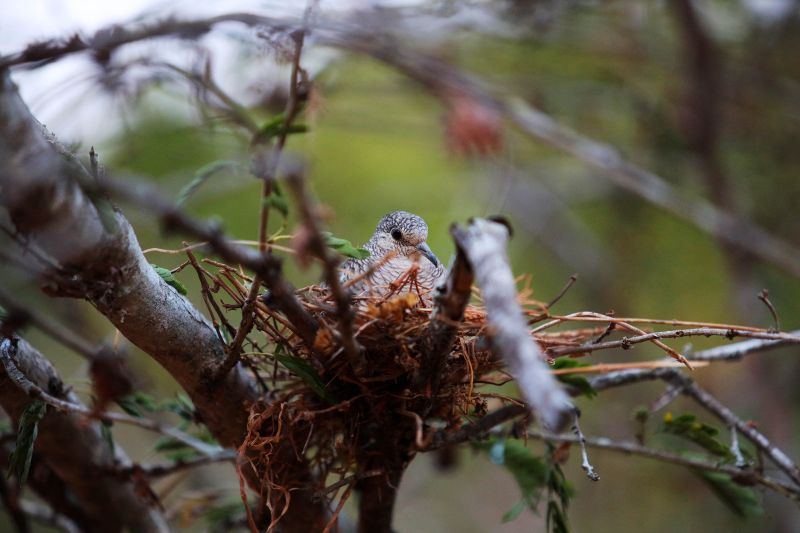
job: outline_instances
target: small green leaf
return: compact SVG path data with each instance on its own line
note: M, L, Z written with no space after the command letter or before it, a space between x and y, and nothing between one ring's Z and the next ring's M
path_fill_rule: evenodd
M153 397L140 391L137 391L129 395L123 397L116 400L117 405L128 414L135 417L143 417L145 413L152 413L158 411L158 405Z
M181 205L212 176L224 170L234 170L238 169L240 165L236 161L226 160L218 160L205 165L198 170L191 181L185 186L181 190L178 194L176 201L176 205Z
M110 421L101 420L100 431L102 437L106 442L112 455L115 453L115 444L113 439L113 435L111 430L112 424Z
M333 236L330 232L320 232L327 246L335 250L342 255L356 259L367 259L370 255L369 251L362 248L355 248L350 241Z
M753 489L736 483L729 475L717 472L711 472L694 469L690 469L705 482L718 498L733 512L738 516L742 518L748 518L761 516L765 513L757 493Z
M510 522L518 518L521 513L527 506L525 499L520 499L517 503L502 516L501 522L506 523Z
M283 217L287 217L289 213L289 208L288 203L285 198L281 195L275 192L263 199L264 205L275 209L281 213Z
M664 418L663 430L667 433L679 436L694 443L712 454L723 458L727 461L733 460L735 457L730 448L715 438L719 431L715 428L707 424L697 421L695 415L691 414L684 414L674 418L669 412Z
M597 393L586 378L578 374L563 374L556 376L559 381L573 387L579 391L581 395L584 395L588 398L596 397ZM567 357L562 357L555 360L553 365L553 369L575 368L589 366L588 364L580 362L573 358Z
M27 405L20 418L15 448L10 456L8 473L9 477L13 474L17 478L19 485L23 485L26 481L30 470L35 441L38 434L38 424L44 416L48 405L39 400L35 400Z
M174 399L167 400L162 403L162 409L173 412L179 416L184 420L191 423L195 417L195 411L193 403L189 397L184 392L178 392Z
M252 143L256 144L265 142L283 133L285 125L285 117L284 113L280 113L271 119L263 125L253 138ZM291 124L286 131L287 135L299 133L304 133L308 131L307 125L303 124Z
M304 360L298 357L291 355L285 355L275 354L272 356L285 367L304 381L320 397L332 405L339 402L331 393L327 391L324 384L314 368Z
M155 451L162 452L169 459L175 461L185 461L197 457L200 453L194 448L174 438L166 436L162 436L156 442L154 446ZM216 444L217 442L205 426L201 426L193 436L205 443Z
M184 285L180 283L170 270L151 263L151 265L156 272L167 284L171 286L180 294L186 296L188 292Z
M541 498L543 490L546 488L548 479L548 465L540 458L535 456L531 450L518 440L493 437L487 441L472 444L473 446L488 453L493 463L502 465L513 475L522 494L522 500L530 509L535 511L536 506ZM516 504L503 517L517 516Z

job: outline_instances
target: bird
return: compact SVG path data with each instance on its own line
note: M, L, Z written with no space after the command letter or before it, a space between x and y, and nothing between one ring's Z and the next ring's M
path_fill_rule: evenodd
M428 235L428 226L420 216L404 211L394 211L382 216L373 235L362 247L369 252L369 256L363 259L349 259L340 266L340 283L345 284L352 282L349 286L352 294L358 296L369 294L382 296L396 291L403 292L417 292L425 305L432 301L433 290L445 274L445 269L426 242ZM413 265L417 265L416 276L405 283L397 279L410 272ZM398 281L402 284L400 288L396 287Z

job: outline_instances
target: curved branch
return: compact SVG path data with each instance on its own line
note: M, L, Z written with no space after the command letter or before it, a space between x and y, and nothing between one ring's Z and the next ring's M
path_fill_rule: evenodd
M7 72L0 71L0 182L0 205L7 208L16 229L58 263L60 285L47 287L51 293L85 298L114 324L123 335L162 365L188 393L203 422L222 445L238 447L246 436L248 406L260 398L253 378L238 365L220 379L216 379L225 355L224 346L211 325L192 304L164 282L144 257L131 226L120 212L110 206L87 171L70 155L63 152L58 144L47 137L18 94ZM207 240L224 258L254 268L279 300L296 303L293 288L282 279L279 261L262 258L259 254L230 243L218 229L191 220L155 194L150 194L145 201L164 208L164 222ZM326 512L322 503L311 501L311 493L299 492L292 497L292 506L283 523L291 530L296 519L297 530L305 530L308 521L321 522ZM302 318L309 317L297 302ZM313 322L304 326L313 330Z
M39 425L39 433L35 443L35 451L63 481L76 498L92 529L107 531L118 531L125 529L148 531L169 531L168 527L158 508L142 498L138 488L129 480L123 481L100 473L130 461L118 446L113 452L101 434L97 423L86 425L84 416L49 410ZM0 364L0 404L16 423L31 400L27 392L19 387L9 372L19 372L36 387L47 390L73 404L80 404L80 400L71 392L67 392L56 371L38 351L21 339L3 339L1 347L4 361L14 359L14 368L10 370Z

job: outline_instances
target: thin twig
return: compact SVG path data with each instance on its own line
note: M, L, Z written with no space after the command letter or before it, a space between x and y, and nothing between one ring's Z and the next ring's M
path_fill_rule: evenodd
M631 442L618 441L604 437L589 437L585 439L585 444L590 447L650 458L665 462L712 472L718 472L730 475L733 479L754 482L771 489L794 500L800 500L800 490L795 486L782 481L767 477L754 470L748 470L742 471L734 466L714 461L710 462L647 447ZM529 429L526 434L529 438L554 442L564 442L579 443L580 439L577 435L563 434L555 434L544 431Z
M597 343L593 342L587 343L580 346L569 346L548 348L546 352L552 357L556 357L573 354L584 353L613 348L620 348L627 349L632 345L660 339L689 337L690 336L719 336L731 339L738 337L742 337L766 340L780 341L790 344L800 344L800 336L789 333L757 332L736 329L700 328L687 329L653 332L635 336L625 337L619 340L601 342ZM695 355L690 360L698 360Z
M778 332L780 331L780 324L778 314L774 306L769 298L769 292L767 289L763 289L759 294L758 297L767 307L773 319L773 331Z
M103 347L96 347L77 335L71 330L27 306L0 286L0 301L9 313L16 313L23 322L28 321L49 336L82 357L91 361L102 351ZM9 335L14 332L7 332Z
M127 476L136 473L140 473L151 479L166 476L189 469L219 462L227 462L235 460L238 456L237 452L229 449L220 449L216 454L210 455L204 455L188 459L178 460L173 462L157 464L133 464L129 466L116 468L112 471L116 475Z
M572 274L566 283L559 292L546 306L547 310L551 308L563 297L574 284L578 279L578 274Z
M302 169L297 165L292 165L287 171L287 182L293 194L305 227L309 234L308 239L308 247L311 252L322 260L325 280L329 287L336 305L336 314L338 319L341 341L352 367L357 369L363 365L362 356L363 349L355 338L354 333L354 315L351 304L351 295L342 285L338 268L340 260L339 256L328 247L321 233L321 222L314 206L313 201L306 187Z
M575 411L574 424L573 428L574 432L577 437L581 452L581 466L587 475L588 478L593 481L599 481L600 477L595 471L588 458L588 454L586 448L586 439L580 428L579 423L580 412L576 407Z
M8 376L15 385L31 398L41 400L59 411L79 414L91 419L97 419L107 422L118 422L137 426L142 428L169 436L206 455L216 455L222 449L218 446L208 444L177 429L149 419L134 417L119 413L109 412L97 412L81 405L57 398L49 394L28 379L19 369L13 359L16 352L12 339L5 338L0 341L0 359Z

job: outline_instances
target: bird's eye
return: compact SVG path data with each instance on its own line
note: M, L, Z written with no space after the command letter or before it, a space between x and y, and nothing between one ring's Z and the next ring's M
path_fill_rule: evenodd
M401 240L403 236L402 232L398 229L394 229L391 231L391 235L394 240L399 241Z

